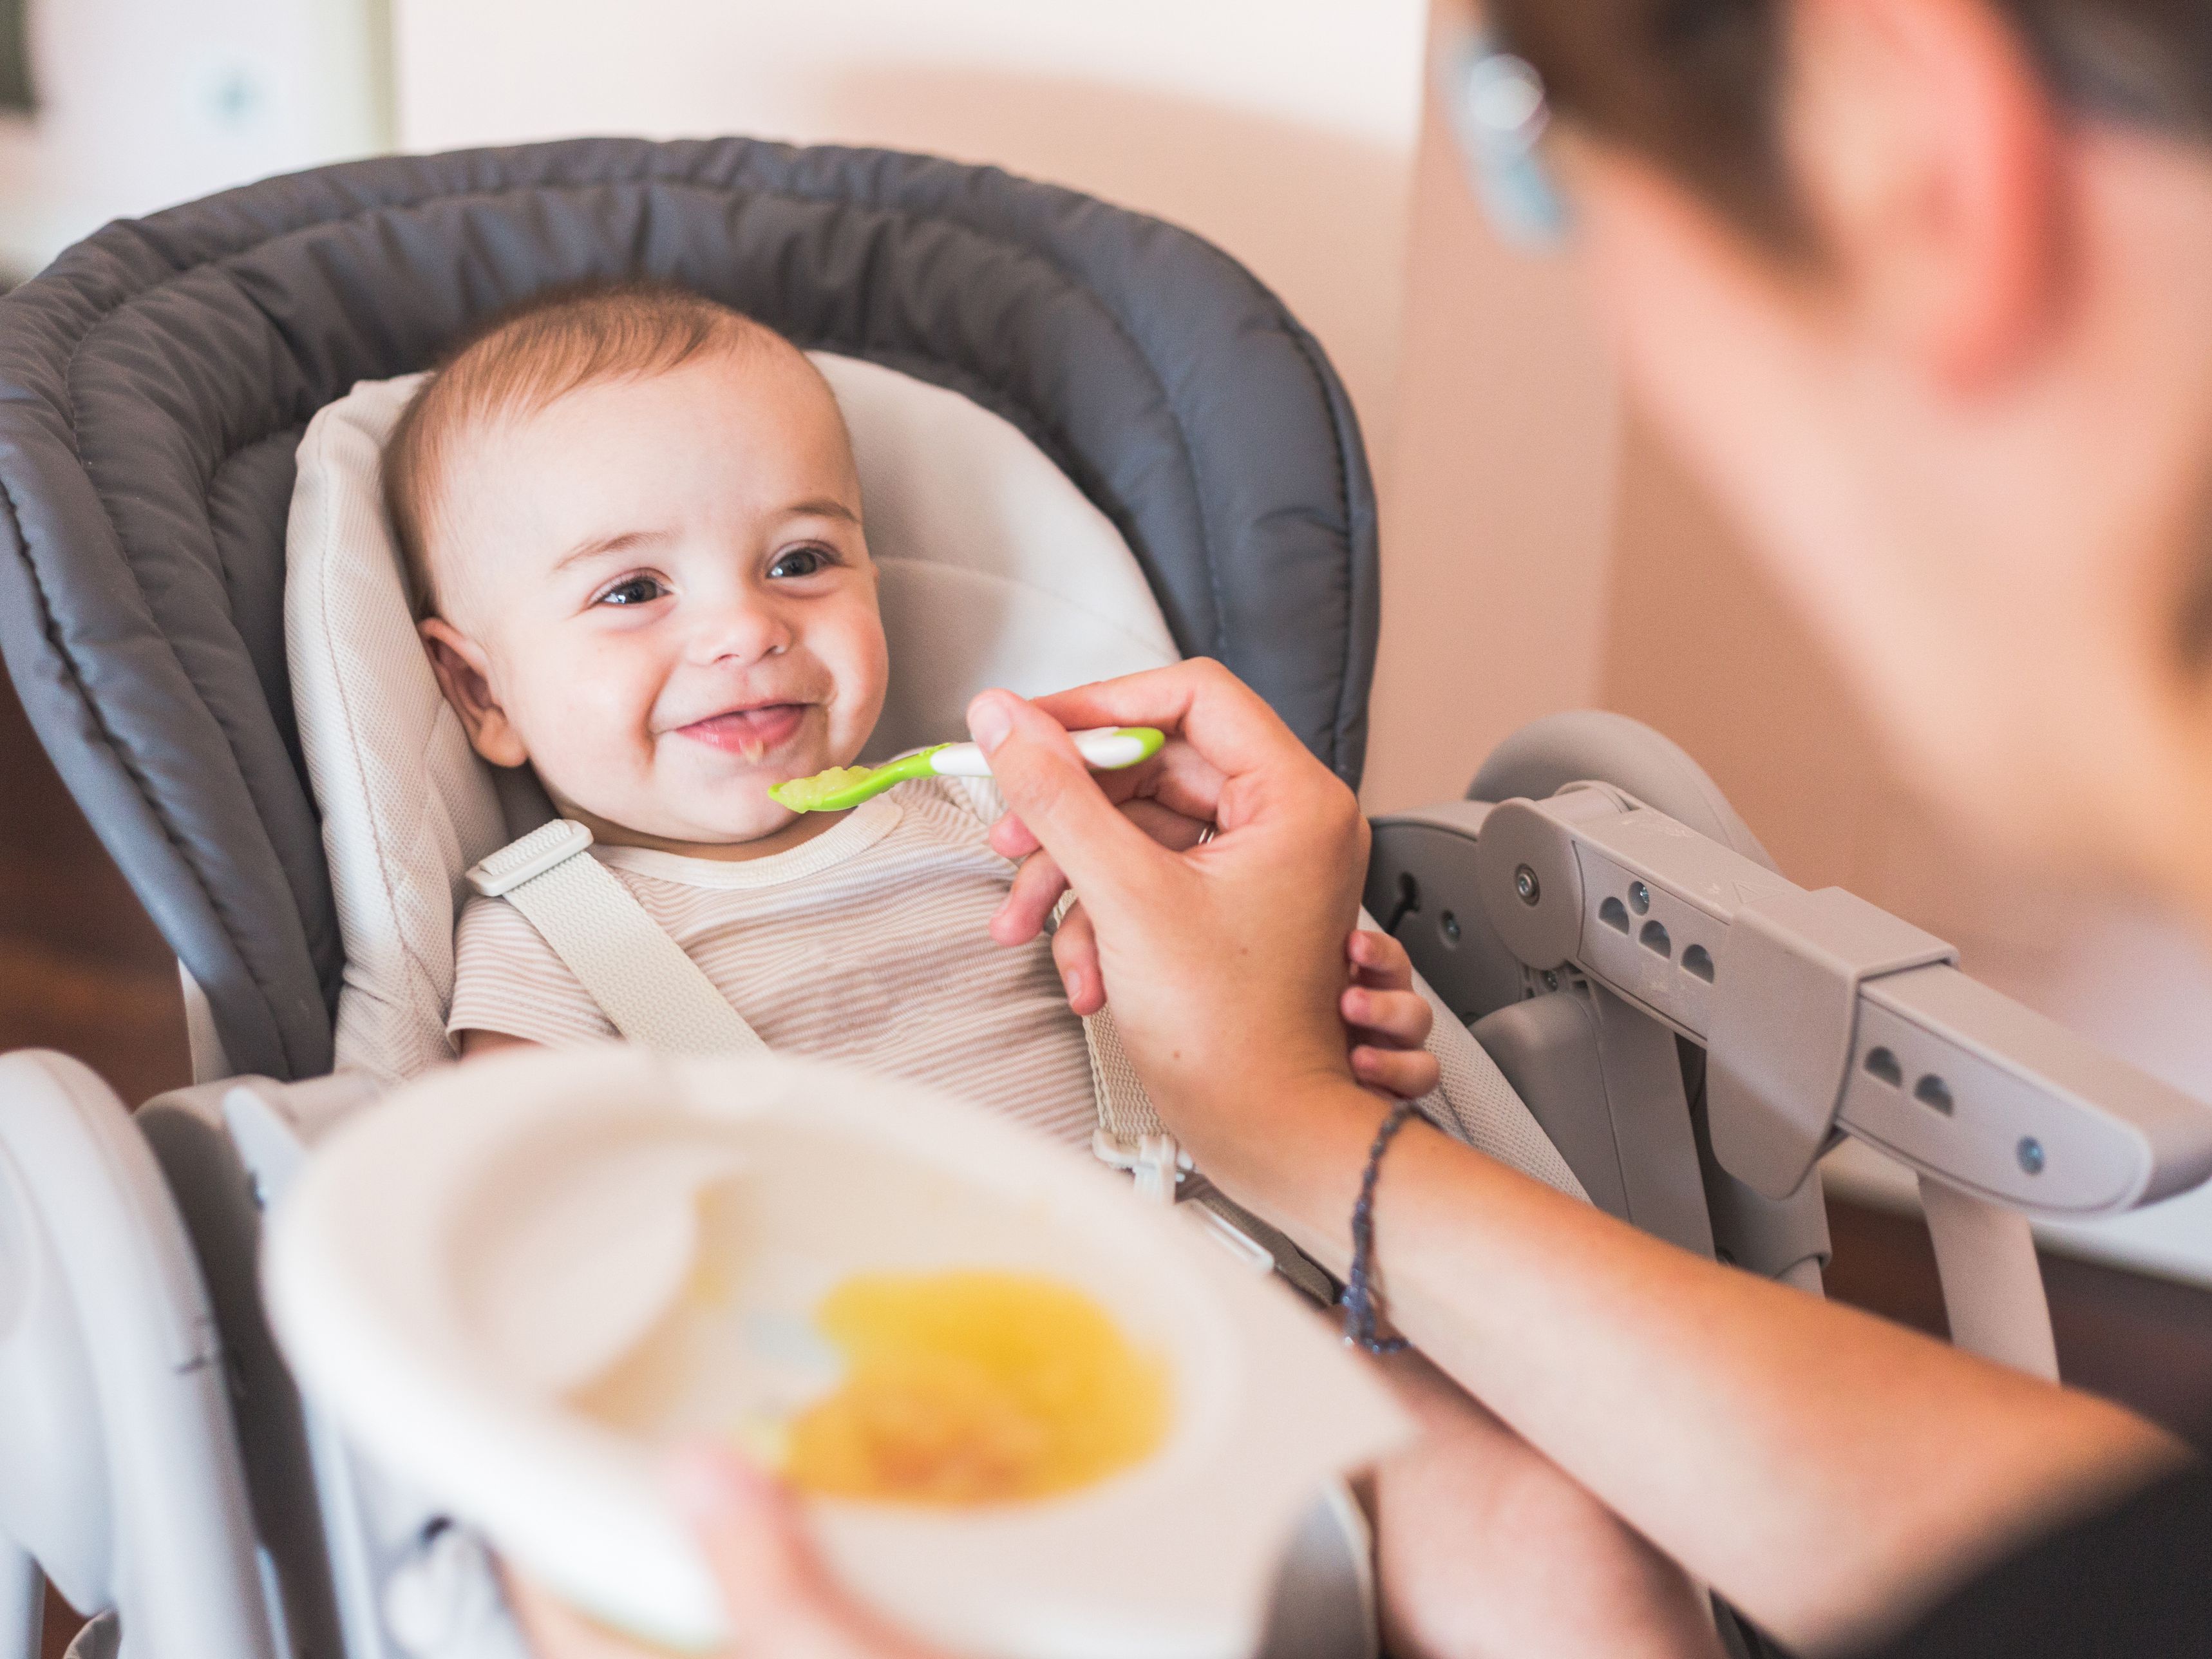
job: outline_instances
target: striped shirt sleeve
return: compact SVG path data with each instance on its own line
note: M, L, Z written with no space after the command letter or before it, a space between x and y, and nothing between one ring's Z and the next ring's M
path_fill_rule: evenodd
M477 895L467 900L456 933L455 990L447 1026L449 1036L471 1030L496 1033L550 1046L567 1046L617 1036L617 1033L580 982L529 921L506 900Z

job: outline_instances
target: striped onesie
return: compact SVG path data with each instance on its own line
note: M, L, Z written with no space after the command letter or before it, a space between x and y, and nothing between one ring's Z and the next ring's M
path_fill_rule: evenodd
M995 802L959 781L932 778L906 782L857 808L825 834L787 852L750 861L715 861L634 848L595 846L592 850L702 970L771 1049L847 1061L946 1090L1070 1144L1087 1144L1097 1117L1091 1063L1081 1022L1069 1008L1045 938L1009 950L989 939L988 923L1006 895L1014 866L987 845ZM459 923L450 1033L478 1029L556 1047L616 1037L614 1027L530 923L503 898L471 897Z

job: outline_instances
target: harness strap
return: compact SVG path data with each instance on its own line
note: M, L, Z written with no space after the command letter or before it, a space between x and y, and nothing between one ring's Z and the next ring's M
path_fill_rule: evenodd
M1201 1181L1186 1205L1186 1212L1205 1212L1233 1238L1242 1241L1255 1265L1271 1269L1319 1307L1330 1308L1336 1303L1337 1286L1328 1273L1297 1248L1287 1237Z
M702 969L650 915L620 879L588 854L592 836L580 823L557 819L497 852L468 870L467 878L477 893L507 899L531 922L623 1037L656 1051L672 1054L713 1055L765 1051L765 1044Z
M1170 1204L1176 1200L1178 1184L1194 1165L1161 1120L1124 1048L1110 1011L1103 1010L1083 1019L1097 1109L1097 1121L1092 1141L1093 1154L1110 1167L1131 1172L1139 1195Z
M1093 1155L1109 1167L1132 1173L1139 1195L1167 1204L1176 1201L1178 1186L1194 1167L1158 1115L1124 1048L1109 1008L1082 1018L1097 1105L1097 1123L1092 1140ZM1055 930L1077 900L1073 890L1064 895L1052 914L1051 925Z

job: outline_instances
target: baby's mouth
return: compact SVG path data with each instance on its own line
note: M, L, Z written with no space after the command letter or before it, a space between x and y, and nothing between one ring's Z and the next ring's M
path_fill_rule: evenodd
M677 734L756 763L796 735L812 704L784 702L729 712L678 728Z

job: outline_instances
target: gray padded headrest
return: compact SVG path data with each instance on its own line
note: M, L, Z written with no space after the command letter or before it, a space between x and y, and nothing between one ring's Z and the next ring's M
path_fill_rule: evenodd
M923 157L751 143L591 141L349 164L264 183L100 232L0 304L0 647L27 710L80 804L209 1000L233 1066L286 1079L327 1070L342 959L328 879L291 715L282 636L283 537L297 442L309 418L357 381L421 369L472 323L545 287L631 273L672 277L726 301L809 346L872 360L963 393L1014 422L1107 514L1136 554L1182 653L1218 656L1262 692L1322 759L1358 781L1377 609L1373 494L1352 410L1319 347L1249 272L1189 234L1061 190Z

